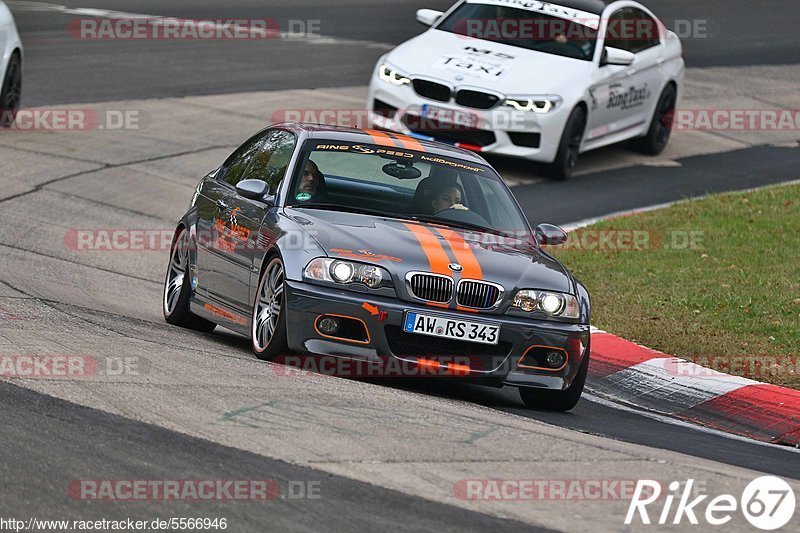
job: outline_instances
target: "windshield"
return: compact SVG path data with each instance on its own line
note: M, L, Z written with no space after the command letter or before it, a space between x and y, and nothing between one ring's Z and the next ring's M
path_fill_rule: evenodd
M438 25L436 29L466 36L556 55L589 61L593 59L598 32L599 16L544 2L524 2L525 7L508 7L514 1L485 0L485 2L468 2L463 4Z
M527 231L528 226L510 193L496 173L488 167L454 158L428 154L423 152L375 145L322 140L312 140L305 143L292 180L286 205L290 207L347 211L394 218L414 219L483 231L510 234Z

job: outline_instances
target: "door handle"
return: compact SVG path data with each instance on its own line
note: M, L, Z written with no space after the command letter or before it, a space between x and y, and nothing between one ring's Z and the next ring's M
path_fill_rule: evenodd
M626 75L628 76L632 76L636 74L637 72L638 71L634 68L633 68L626 70Z
M216 207L220 210L224 210L228 209L228 205L224 200L220 199L219 198L216 202Z

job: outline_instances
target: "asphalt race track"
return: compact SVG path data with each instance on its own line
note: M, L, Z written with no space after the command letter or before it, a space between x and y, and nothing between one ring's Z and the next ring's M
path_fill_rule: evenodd
M0 354L78 354L100 360L134 358L138 371L123 375L103 371L86 380L12 380L0 383L1 517L61 519L226 517L231 531L392 530L457 531L543 529L586 531L621 530L627 501L489 502L461 499L453 488L464 479L504 478L573 479L702 479L713 493L735 492L763 472L800 482L800 453L673 423L614 405L590 394L569 414L526 411L515 391L428 380L344 380L315 375L287 376L277 366L255 360L246 341L221 329L207 336L169 327L161 318L160 295L167 252L76 252L65 247L64 233L75 228L170 228L184 210L197 179L268 119L260 105L307 106L310 97L352 108L361 100L376 58L422 29L413 19L416 8L447 8L448 1L336 1L321 12L317 2L98 0L92 3L70 0L57 4L9 0L26 47L24 106L103 105L146 109L153 120L150 129L120 137L102 133L0 133L0 222ZM534 167L510 160L491 160L511 183L531 222L567 223L711 192L735 190L800 179L799 131L778 135L685 133L654 163L615 147L588 155L579 175L566 183L542 180ZM800 35L789 21L800 14L795 0L713 2L653 0L647 3L666 21L706 19L709 37L684 40L691 100L709 105L732 98L753 99L795 109L800 105ZM192 18L320 19L325 40L279 39L267 42L81 42L66 35L70 7ZM321 497L255 502L85 502L68 497L66 486L77 479L245 479L276 479L281 485L319 483Z

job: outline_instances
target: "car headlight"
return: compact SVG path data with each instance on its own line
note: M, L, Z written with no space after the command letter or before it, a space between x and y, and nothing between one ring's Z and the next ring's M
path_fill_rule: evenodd
M411 78L400 73L395 69L387 64L382 64L379 68L379 78L385 81L400 86L411 83Z
M545 114L551 112L561 104L562 100L559 96L546 95L544 96L520 97L508 97L504 104L511 107L519 111L534 112L540 114Z
M542 311L549 316L565 318L576 319L580 317L580 307L576 297L569 294L555 292L527 289L519 290L512 302L512 306L526 312Z
M309 263L304 270L304 276L309 279L342 284L360 283L374 289L386 286L391 286L391 277L387 270L377 265L368 264L330 258L316 258Z

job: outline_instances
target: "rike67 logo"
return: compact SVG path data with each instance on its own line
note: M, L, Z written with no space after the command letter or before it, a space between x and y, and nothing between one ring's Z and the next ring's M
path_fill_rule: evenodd
M740 512L751 525L761 530L769 531L776 530L788 524L794 515L796 502L794 493L790 485L782 479L774 476L762 476L750 482L743 491L739 499L730 494L723 494L708 500L709 496L705 494L698 495L694 488L694 479L688 479L682 487L680 481L673 481L668 485L669 492L663 495L660 482L652 480L638 480L624 523L629 526L637 520L646 525L653 523L678 525L687 522L692 525L701 524L699 519L704 519L706 524L716 526L727 524Z

